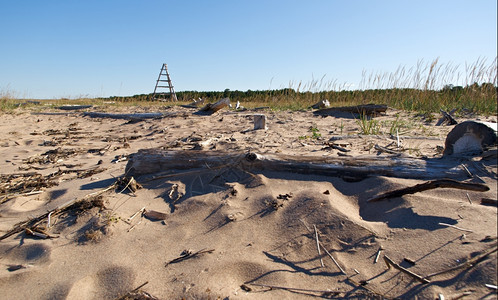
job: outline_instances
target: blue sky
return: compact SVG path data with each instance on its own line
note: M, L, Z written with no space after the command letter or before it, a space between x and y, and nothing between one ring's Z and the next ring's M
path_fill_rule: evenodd
M298 82L304 83L324 77L325 82L349 85L353 88L359 86L363 72L393 72L400 66L413 67L421 60L429 62L439 57L440 62L463 66L481 59L491 62L497 57L497 0L419 0L415 1L361 0L352 1L316 0L305 1L283 0L141 1L115 0L17 1L0 0L0 93L9 93L22 98L68 98L142 94L152 92L162 63L167 63L176 90L257 90L296 87Z

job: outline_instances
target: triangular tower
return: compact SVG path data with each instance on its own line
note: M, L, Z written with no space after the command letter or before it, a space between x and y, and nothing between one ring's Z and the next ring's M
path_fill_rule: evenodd
M153 94L152 99L155 100L165 100L169 97L170 101L177 101L176 92L175 94L174 88L172 84L170 76L167 69L167 64L163 64L157 80L156 83ZM163 89L163 92L160 92L159 89ZM165 92L164 89L169 89Z

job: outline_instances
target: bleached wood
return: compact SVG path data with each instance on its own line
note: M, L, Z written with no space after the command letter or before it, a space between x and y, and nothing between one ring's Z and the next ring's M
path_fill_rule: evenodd
M156 173L168 170L180 170L212 168L220 166L234 166L248 171L255 172L264 170L301 173L308 174L334 176L354 179L380 175L403 178L426 179L451 178L466 176L463 170L459 167L459 163L449 159L421 159L396 156L366 156L350 157L294 156L279 154L263 154L251 153L199 151L194 150L182 151L155 149L143 149L130 156L125 172L130 176L137 176Z

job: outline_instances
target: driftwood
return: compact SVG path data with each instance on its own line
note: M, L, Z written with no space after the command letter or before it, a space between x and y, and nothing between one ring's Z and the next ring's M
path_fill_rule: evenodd
M228 98L224 98L214 103L209 103L207 104L198 111L198 114L212 114L216 112L225 107L228 107L230 104L230 99Z
M214 249L206 250L207 249L203 249L201 250L196 252L192 252L189 250L184 250L179 257L176 258L166 263L165 266L167 266L170 264L177 263L187 259L193 258L205 253L210 253L214 252Z
M457 125L451 130L447 136L445 143L444 155L461 154L467 154L480 153L487 147L492 146L497 144L497 123L466 121Z
M400 189L384 193L367 200L367 202L374 202L382 200L396 197L400 197L407 194L411 194L431 189L440 188L451 188L483 192L489 190L489 187L483 184L473 183L466 183L448 179L442 179L430 181L410 187Z
M161 118L165 116L165 114L161 113L143 113L121 114L104 113L100 112L84 112L83 116L88 116L92 118L102 118L121 119L137 121L139 121L147 119L156 119Z
M356 114L368 116L375 116L386 112L388 107L387 105L365 104L367 105L362 105L342 107L338 107L326 108L318 110L313 113L323 115L328 115L333 114L339 112L343 112Z
M454 110L449 113L446 112L441 109L440 111L443 116L444 117L440 118L436 124L436 126L440 126L444 124L445 123L447 123L447 125L455 125L459 123L452 117L452 115L455 110Z
M330 107L330 103L326 98L325 100L321 100L315 104L311 106L311 108L316 109L321 109Z
M447 273L463 268L470 268L476 265L481 262L491 254L497 251L498 247L495 246L489 250L482 252L478 255L453 267L440 271L430 274L424 277L426 279L439 275Z
M402 272L411 276L417 280L424 284L430 283L431 282L427 279L405 268L404 268L393 261L389 257L385 255L384 258L386 264L389 270L391 267L391 266L397 269Z
M62 106L59 106L58 109L65 110L78 110L85 109L93 107L93 105L66 105Z
M143 149L130 156L125 171L128 176L137 176L156 173L167 170L211 169L230 166L253 172L266 170L341 177L345 179L357 180L376 175L388 176L402 178L425 179L436 179L466 176L458 163L450 159L436 159L428 160L395 156L324 157L308 156L294 156L278 154L263 154L251 153L243 154L235 152L217 152L192 150L186 151L179 151L156 149Z

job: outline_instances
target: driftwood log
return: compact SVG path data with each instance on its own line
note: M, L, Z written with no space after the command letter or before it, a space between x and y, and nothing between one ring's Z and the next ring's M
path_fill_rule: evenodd
M137 120L154 119L161 118L165 116L165 114L161 113L139 113L123 114L119 114L96 112L84 112L83 116L88 116L92 118L105 118L118 119L133 120Z
M230 99L228 98L224 98L214 103L209 103L207 104L198 111L198 114L212 114L225 107L228 107L230 104Z
M428 160L395 156L326 157L304 156L295 156L275 154L264 154L250 153L244 154L238 153L199 151L192 150L186 151L176 151L156 149L142 149L130 157L125 171L128 176L139 176L172 170L211 169L230 166L240 168L247 171L256 172L265 170L320 175L334 176L353 180L375 175L389 176L402 178L431 179L465 177L466 173L460 168L459 163L450 159L436 159Z
M59 106L58 109L65 110L78 110L85 109L93 107L93 105L66 105L62 106Z
M445 143L444 155L463 154L476 154L480 153L486 148L497 144L497 123L466 121L456 125L448 134Z
M343 112L362 115L369 116L376 116L386 112L388 107L387 105L365 104L367 105L362 105L342 107L334 107L321 109L314 112L314 114L323 115L330 115L339 112Z

